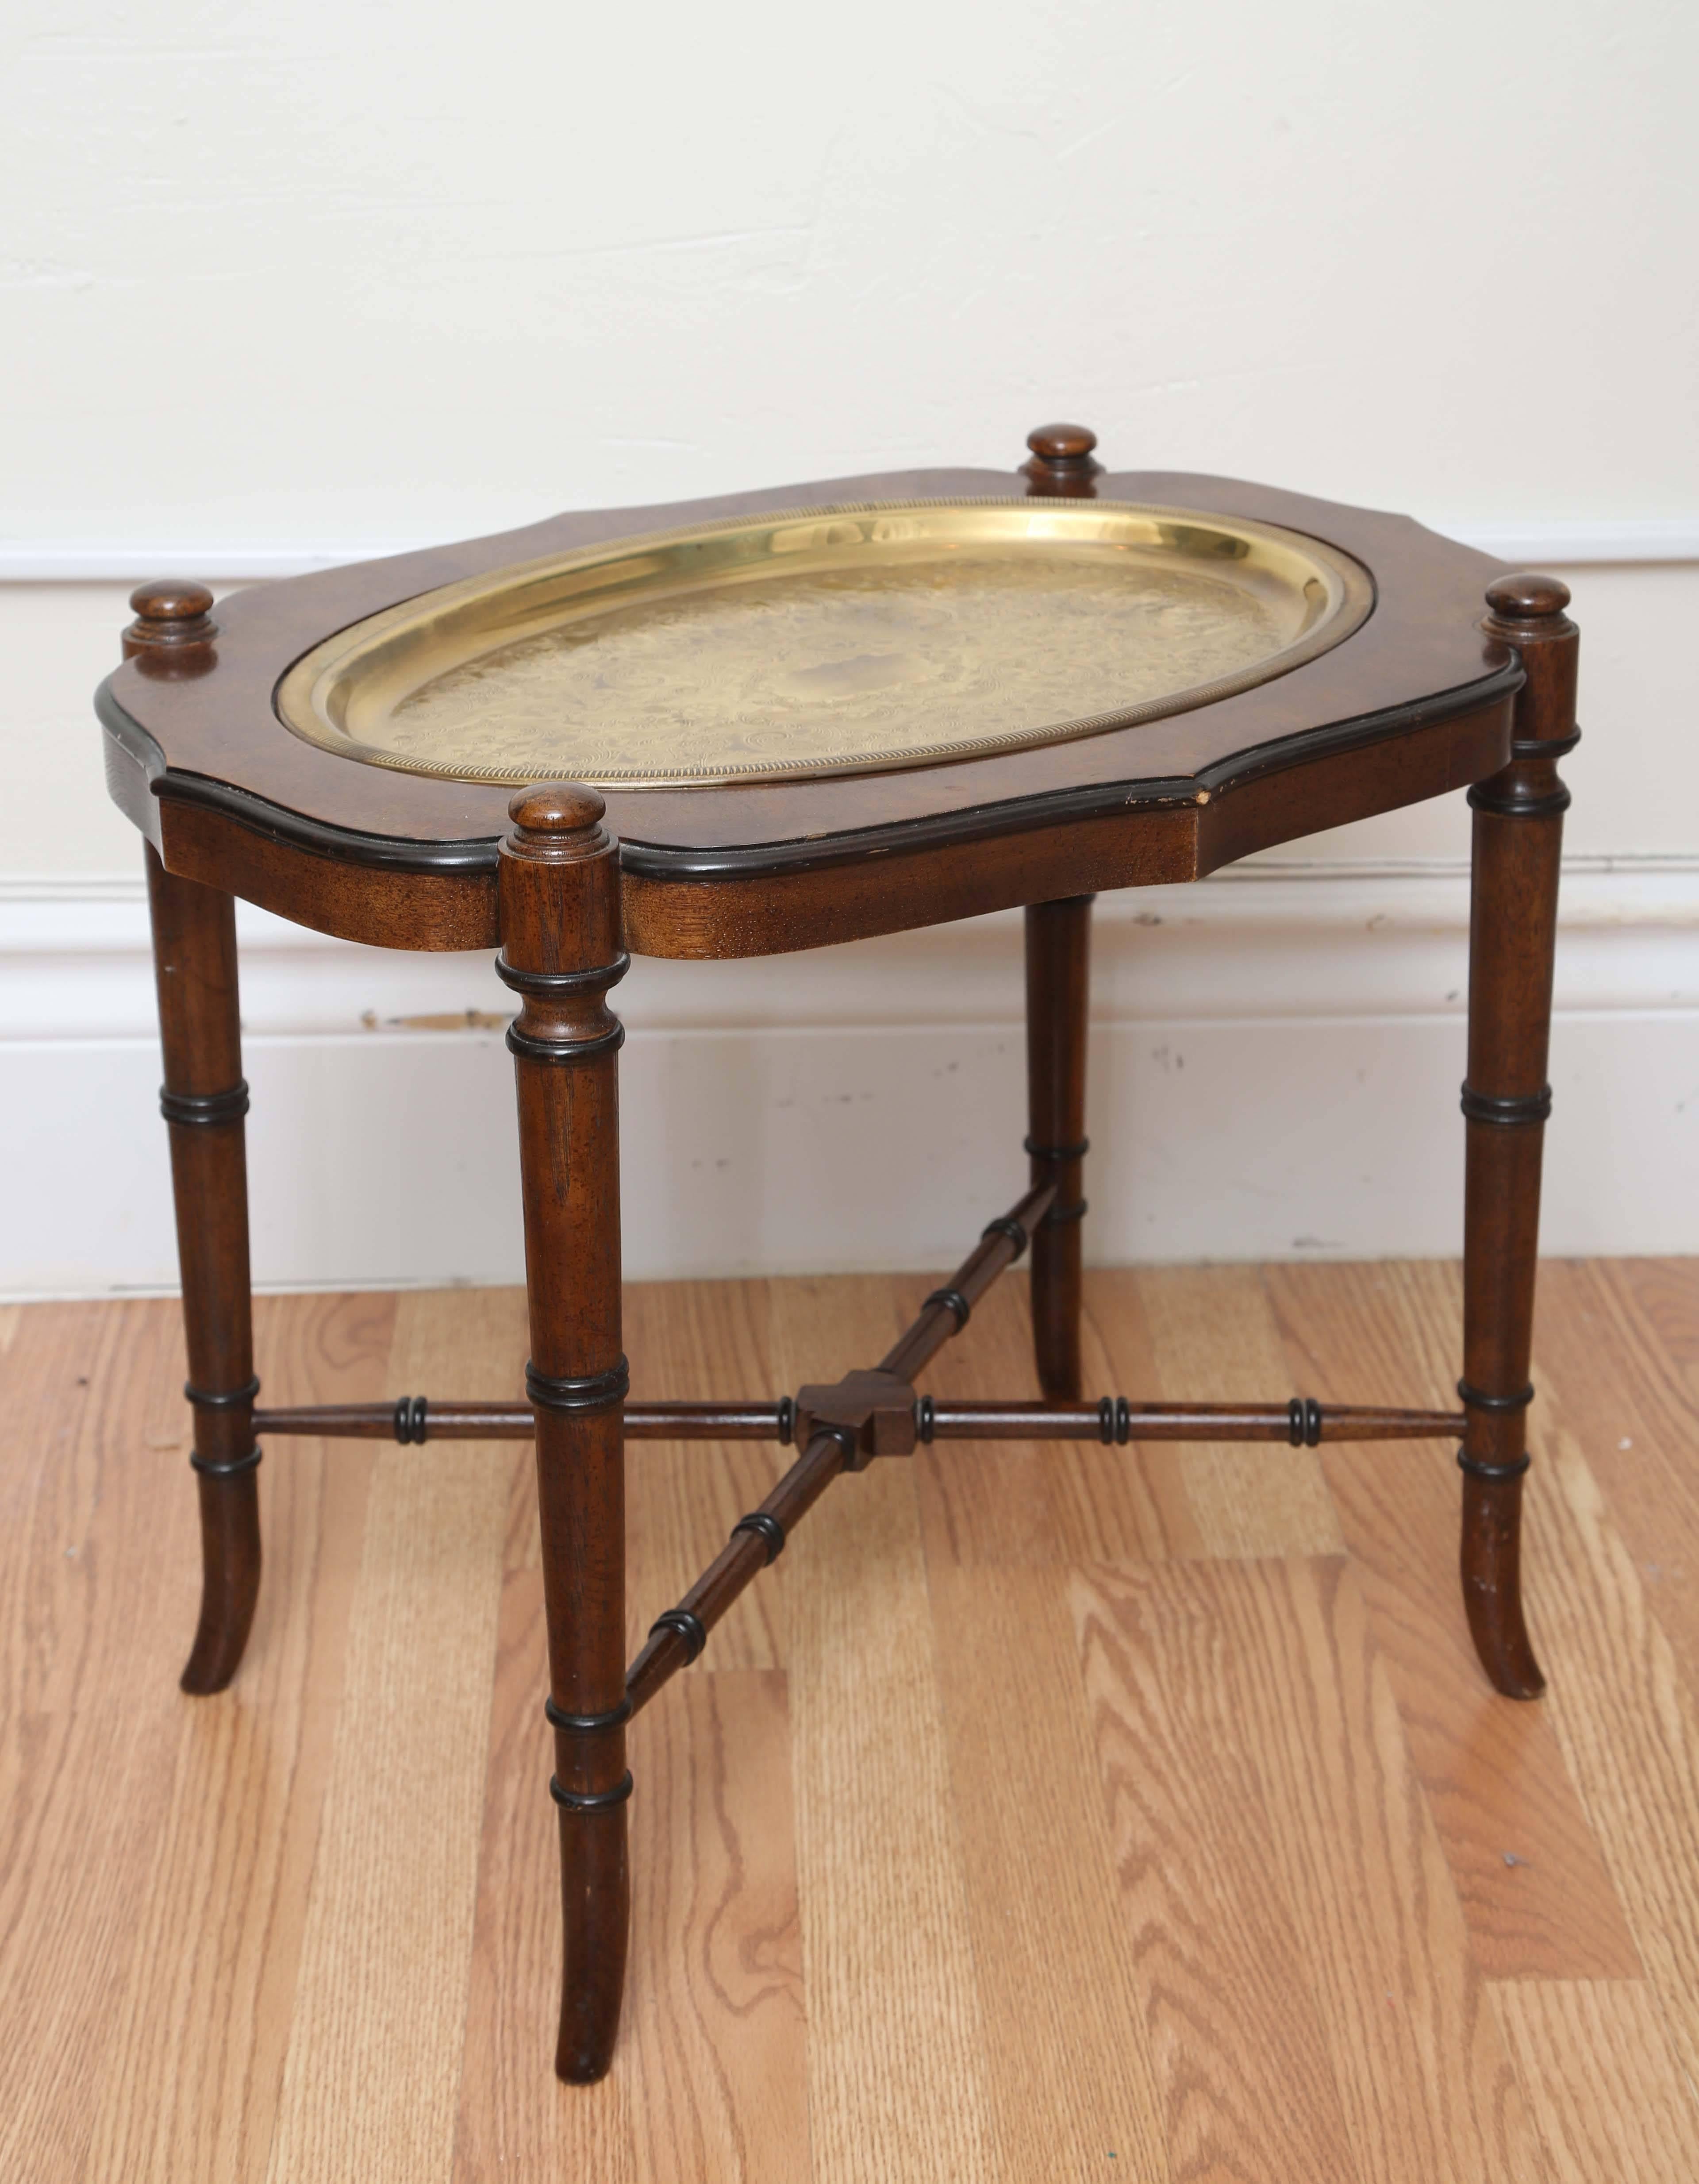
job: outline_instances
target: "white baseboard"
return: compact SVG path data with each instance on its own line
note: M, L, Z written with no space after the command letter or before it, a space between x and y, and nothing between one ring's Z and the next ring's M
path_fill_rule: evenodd
M1454 866L1321 867L1290 861L1242 866L1196 888L1139 890L1102 900L1095 936L1088 1249L1097 1262L1450 1255L1459 1247L1467 878ZM1023 1182L1019 919L1005 916L796 958L712 966L638 962L617 995L630 1034L622 1060L627 1271L630 1278L947 1265ZM255 1279L266 1288L508 1282L521 1279L510 1067L500 1034L509 1001L484 956L405 956L337 944L244 907L241 913ZM0 1140L12 1151L0 1293L22 1297L170 1290L175 1277L144 904L131 882L0 883ZM1543 1245L1553 1253L1699 1251L1699 858L1578 861L1565 874Z

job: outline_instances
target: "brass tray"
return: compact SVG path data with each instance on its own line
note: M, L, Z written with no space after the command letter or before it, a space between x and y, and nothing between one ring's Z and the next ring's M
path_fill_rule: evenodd
M519 783L560 777L621 789L796 779L896 769L1033 747L1193 709L1283 674L1350 637L1373 607L1373 582L1358 562L1313 538L1271 526L1179 510L1106 502L938 500L801 509L638 537L511 566L417 597L343 631L296 662L276 691L280 718L300 736L356 761L459 779Z

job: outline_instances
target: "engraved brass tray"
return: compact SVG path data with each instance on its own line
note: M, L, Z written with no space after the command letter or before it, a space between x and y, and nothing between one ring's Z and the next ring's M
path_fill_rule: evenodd
M895 769L1022 749L1131 725L1206 704L1284 673L1345 639L1371 611L1373 583L1359 563L1312 538L1267 525L1174 509L1095 501L912 501L802 509L636 537L511 566L417 597L341 632L297 662L278 686L280 717L307 740L361 762L460 779L517 783L561 777L623 789L804 778Z

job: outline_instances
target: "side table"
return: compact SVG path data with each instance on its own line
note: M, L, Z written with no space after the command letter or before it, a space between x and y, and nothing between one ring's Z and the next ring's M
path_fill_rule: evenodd
M1519 1530L1562 815L1569 800L1556 762L1574 746L1577 636L1556 579L1517 574L1402 519L1210 476L1104 473L1083 427L1038 430L1020 474L933 470L852 478L671 507L571 514L522 531L267 586L222 601L190 582L140 586L120 669L98 693L112 795L145 834L203 1546L203 1597L183 1688L215 1692L237 1674L258 1596L260 1443L292 1435L535 1439L565 1928L558 2073L587 2081L607 2070L617 2031L629 1919L625 1731L839 1476L952 1437L1323 1440L1456 1436L1461 1445L1462 1605L1485 1674L1510 1698L1542 1689L1519 1602ZM1089 906L1097 890L1193 879L1253 850L1461 788L1474 809L1460 1411L1323 1407L1303 1396L1207 1406L1084 1394L1079 1346ZM622 1346L616 987L632 953L698 959L775 955L1018 906L1026 913L1028 1183L885 1357L832 1383L738 1403L632 1403ZM509 1403L409 1395L381 1405L261 1409L253 1372L234 898L330 933L387 948L501 950L496 968L512 994L532 1352ZM623 1443L643 1438L762 1438L799 1452L627 1665ZM934 1401L916 1382L999 1275L1029 1251L1039 1400Z

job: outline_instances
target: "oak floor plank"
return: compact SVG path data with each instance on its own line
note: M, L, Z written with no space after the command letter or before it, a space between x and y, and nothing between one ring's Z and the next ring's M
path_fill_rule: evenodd
M1057 1563L1063 1553L1055 1489L1074 1455L1069 1443L944 1441L916 1451L914 1472L929 1566L993 1567ZM1031 1358L1031 1331L1023 1281L1005 1274L976 1308L967 1328L949 1342L921 1378L920 1389L939 1400L1036 1399L1039 1392ZM940 1278L910 1277L896 1284L900 1318L912 1320Z
M101 1402L105 1393L91 1394L86 1359L110 1311L92 1303L55 1303L20 1309L6 1358L5 1403L0 1409L0 1719L42 1710L47 1688L49 1667L71 1589L82 1584L81 1574L64 1570L86 1527L86 1495L75 1496L85 1415Z
M1546 1708L1504 1702L1485 1680L1467 1631L1457 1573L1460 1495L1452 1443L1338 1445L1323 1448L1323 1465L1410 1747L1458 1892L1476 1961L1490 1978L1637 1978L1641 1966L1616 1892ZM1270 1268L1267 1289L1295 1365L1322 1400L1451 1406L1438 1357L1422 1362L1429 1336L1454 1334L1455 1285L1427 1268L1359 1268L1345 1280L1335 1268ZM1537 1624L1542 1574L1530 1565L1528 1584Z
M457 1329L454 1351L440 1361L427 1352L415 1361L398 1360L385 1393L393 1396L425 1394L428 1398L524 1401L524 1370L529 1348L526 1298L522 1286L454 1290L458 1308L448 1314ZM509 1496L504 1544L504 1568L536 1563L538 1551L533 1457L530 1442L480 1443L487 1463L506 1477Z
M1422 2176L1535 2181L1547 2174L1479 1971L1446 1858L1414 1772L1390 1680L1374 1647L1368 1611L1349 1565L1340 1559L1213 1564L1206 1573L1224 1630L1223 1684L1232 1718L1262 1786L1270 1861L1279 1871L1312 1972L1360 2173L1368 2184Z
M1548 1689L1544 1700L1601 1844L1646 1974L1660 2003L1673 2049L1689 2078L1699 2082L1699 1708L1682 1677L1674 1647L1651 1607L1641 1574L1579 1448L1559 1423L1548 1419L1533 1430L1534 1473L1546 1490L1528 1496L1526 1553L1543 1570L1541 1629Z
M1166 2142L1139 1997L1125 1941L1116 1862L1100 1800L1084 1792L1095 1770L1065 1570L1061 1568L961 1568L952 1559L929 1563L933 1630L949 1741L952 1800L972 1923L989 2087L1005 2178L1117 2174L1159 2184L1168 2176ZM1042 1846L1044 1883L1034 1886L1034 1846Z
M372 1458L365 1446L294 1440L275 1445L262 1473L263 1599L244 1664L232 1689L208 1700L153 1692L155 1705L178 1720L170 1812L137 1907L138 1944L114 1997L114 2036L103 2077L87 2170L89 2179L253 2180L264 2176L290 2023L307 1894L340 1694L348 1610L359 1560ZM273 1396L294 1402L366 1401L381 1393L394 1324L393 1299L370 1295L259 1301L255 1362ZM193 1498L186 1463L179 1492Z
M943 1451L840 1481L689 1670L632 1729L635 1925L627 2023L609 2080L569 2090L551 2076L560 1936L529 1446L276 1444L259 1474L269 1561L248 1658L231 1694L190 1702L175 1688L199 1583L176 1306L144 1302L8 1308L0 1324L0 2176L53 2184L184 2177L718 2179L1128 2176L1228 2184L1691 2174L1699 2001L1699 1724L1691 1669L1686 1464L1699 1341L1696 1267L1660 1262L1546 1270L1536 1350L1527 1577L1548 1698L1517 1708L1484 1692L1455 1600L1457 1483L1447 1448L1323 1451L1340 1530L1315 1524L1314 1474L1270 1478L1259 1450L1226 1451L1195 1497L1189 1449L1046 1448L1017 1477ZM1446 1400L1457 1340L1455 1268L1197 1270L1092 1273L1086 1286L1089 1392ZM627 1316L638 1393L769 1395L877 1357L923 1284L876 1279L634 1288ZM519 1293L462 1291L391 1299L262 1299L256 1327L267 1399L516 1393L526 1344ZM632 1451L633 1637L788 1459L775 1447L652 1445ZM1023 1273L996 1291L925 1384L1005 1396L1032 1387ZM1334 1536L1352 1554L1285 1559L1294 1541ZM1482 2153L1468 2132L1496 2112L1509 2149Z
M417 2184L449 2174L468 1988L481 1813L507 1502L504 1477L478 1444L386 1449L375 1461L361 1565L349 1619L346 1679L302 1944L297 2001L267 2174L278 2184L309 2176L320 2184L369 2178L379 2165ZM473 1292L412 1293L398 1305L393 1370L405 1386L426 1385L443 1368L458 1371L481 1331Z
M912 1468L888 1459L835 1484L785 1551L799 1892L802 1898L813 2176L823 2184L927 2184L998 2175L968 1907L950 1810L942 1713L933 1658L927 1588ZM850 1362L877 1360L900 1328L891 1287L840 1279L775 1284L774 1343L788 1382L837 1377Z
M658 1705L635 1724L631 1748L640 1785L633 1824L634 1924L631 2017L623 2048L632 2058L632 2110L638 2176L648 2184L693 2184L709 2177L730 2184L789 2184L810 2173L809 2092L787 1686L779 1673L735 1669L686 1675L671 1706Z
M1199 1563L1089 1567L1072 1574L1070 1597L1099 1776L1120 1887L1123 1927L1161 2106L1160 2119L1174 2184L1273 2184L1300 2177L1317 2184L1355 2184L1358 2176L1316 1997L1301 1954L1292 1910L1263 1853L1269 1822L1245 1754L1220 1718L1220 1626Z
M695 1673L632 1726L628 1747L636 1786L630 1806L633 1908L627 2002L611 2073L593 2086L565 2087L552 2075L560 1950L556 1814L546 1789L550 1760L542 1710L547 1674L541 1574L518 1570L504 1585L454 2176L460 2184L521 2176L592 2177L615 2184L693 2184L699 2177L752 2184L808 2175L807 2087L784 1679L772 1672Z
M1692 1688L1699 1689L1699 1260L1693 1261L1553 1262L1542 1268L1536 1340L1546 1397L1579 1441Z
M596 2087L564 2089L549 2074L558 1996L560 1935L554 1812L543 1791L548 1769L540 1705L547 1685L540 1571L510 1563L504 1597L456 2176L463 2180L520 2173L580 2173L599 2177L795 2175L806 2165L806 2101L786 1713L781 1681L769 1672L689 1676L631 1731L634 1911L628 2004L613 2074ZM628 1454L631 1641L712 1556L736 1516L759 1499L788 1455L761 1444L635 1444ZM766 1284L659 1285L628 1291L627 1337L639 1396L761 1394L772 1382L765 1347ZM716 1633L716 1662L744 1614L744 1651L772 1651L783 1575L775 1571Z
M1257 1270L1248 1266L1167 1268L1136 1276L1160 1384L1156 1392L1178 1400L1281 1401L1296 1392L1287 1385L1289 1366ZM1203 1553L1225 1557L1340 1553L1344 1545L1315 1451L1284 1445L1189 1443L1179 1462Z
M1117 1446L1093 1442L939 1443L916 1453L916 1479L930 1560L944 1556L965 1568L1128 1558L1153 1559L1200 1551L1200 1541L1184 1485L1182 1451L1173 1444ZM947 1345L922 1379L926 1393L962 1399L1036 1400L1028 1278L1017 1273L1005 1276L978 1308L967 1330ZM1083 1397L1152 1390L1156 1379L1133 1276L1116 1270L1094 1270L1086 1276L1082 1333ZM914 1316L934 1282L914 1277L897 1284L905 1319Z
M171 1790L171 1753L153 1723L112 1699L52 1714L4 1717L0 1724L0 1992L7 1997L8 2039L0 2045L0 2176L41 2184L70 2184L83 2174L111 2030L106 2008L109 1981L124 1975L137 1942L131 1906L143 1886L166 1816ZM88 1785L98 1781L99 1799L90 1798Z
M628 1653L633 1656L657 1614L672 1606L723 1546L735 1521L761 1501L797 1452L776 1442L632 1443L627 1453ZM642 1284L627 1290L626 1345L632 1361L633 1393L649 1400L700 1398L776 1400L783 1391L772 1353L769 1292L765 1281ZM783 1665L783 1580L778 1569L748 1590L715 1630L715 1669L773 1669Z
M27 1312L8 1357L7 1403L0 1453L0 1586L4 1596L5 1700L0 1709L0 1995L6 1998L8 2036L0 2044L0 2176L68 2184L82 2172L113 2028L109 1993L125 1976L138 1941L133 1912L169 1810L177 1695L174 1680L190 1624L173 1624L148 1583L153 1540L144 1520L150 1470L134 1424L162 1399L180 1355L167 1307L139 1302L113 1306L46 1306ZM166 1512L156 1530L193 1552L192 1492L186 1521ZM138 1659L154 1669L155 1684L131 1685ZM127 1635L112 1628L120 1607L131 1618Z
M1551 2164L1554 2184L1596 2184L1607 2176L1634 2180L1632 2184L1689 2184L1699 2172L1699 2113L1692 2087L1673 2056L1655 2001L1644 1982L1541 1981L1499 1984L1492 1989L1493 2003Z
M543 1709L549 1680L541 1573L522 1568L508 1572L500 1599L479 1847L476 1906L453 2170L455 2184L490 2184L510 2178L583 2178L599 2184L638 2184L632 2130L629 2030L623 2027L614 2069L597 2085L568 2088L552 2071L560 2000L561 1934L557 1823L547 1786L551 1762ZM634 1792L633 1819L643 1810Z
M1675 1360L1688 1392L1699 1401L1699 1255L1683 1257L1607 1259L1568 1262L1578 1269L1590 1269L1600 1278L1618 1286L1646 1324L1652 1329L1668 1356Z
M1200 1556L1206 1551L1186 1481L1192 1449L1178 1443L1136 1443L1117 1449L1087 1448L1076 1453L1056 1498L1064 1547L1072 1561L1155 1561ZM1082 1346L1086 1396L1124 1396L1133 1403L1161 1397L1206 1400L1186 1382L1169 1385L1160 1372L1139 1272L1133 1269L1089 1269L1084 1281Z
M13 1549L0 1563L0 1629L5 1632L3 1700L8 1709L57 1711L75 1702L116 1644L128 1652L137 1672L175 1675L194 1623L199 1571L195 1493L187 1473L181 1329L174 1306L142 1301L112 1306L76 1304L37 1307L7 1362L8 1421L0 1507ZM178 1578L174 1603L160 1598L160 1573L177 1548ZM158 1546L160 1566L131 1551L138 1538ZM153 1422L170 1421L163 1435Z

